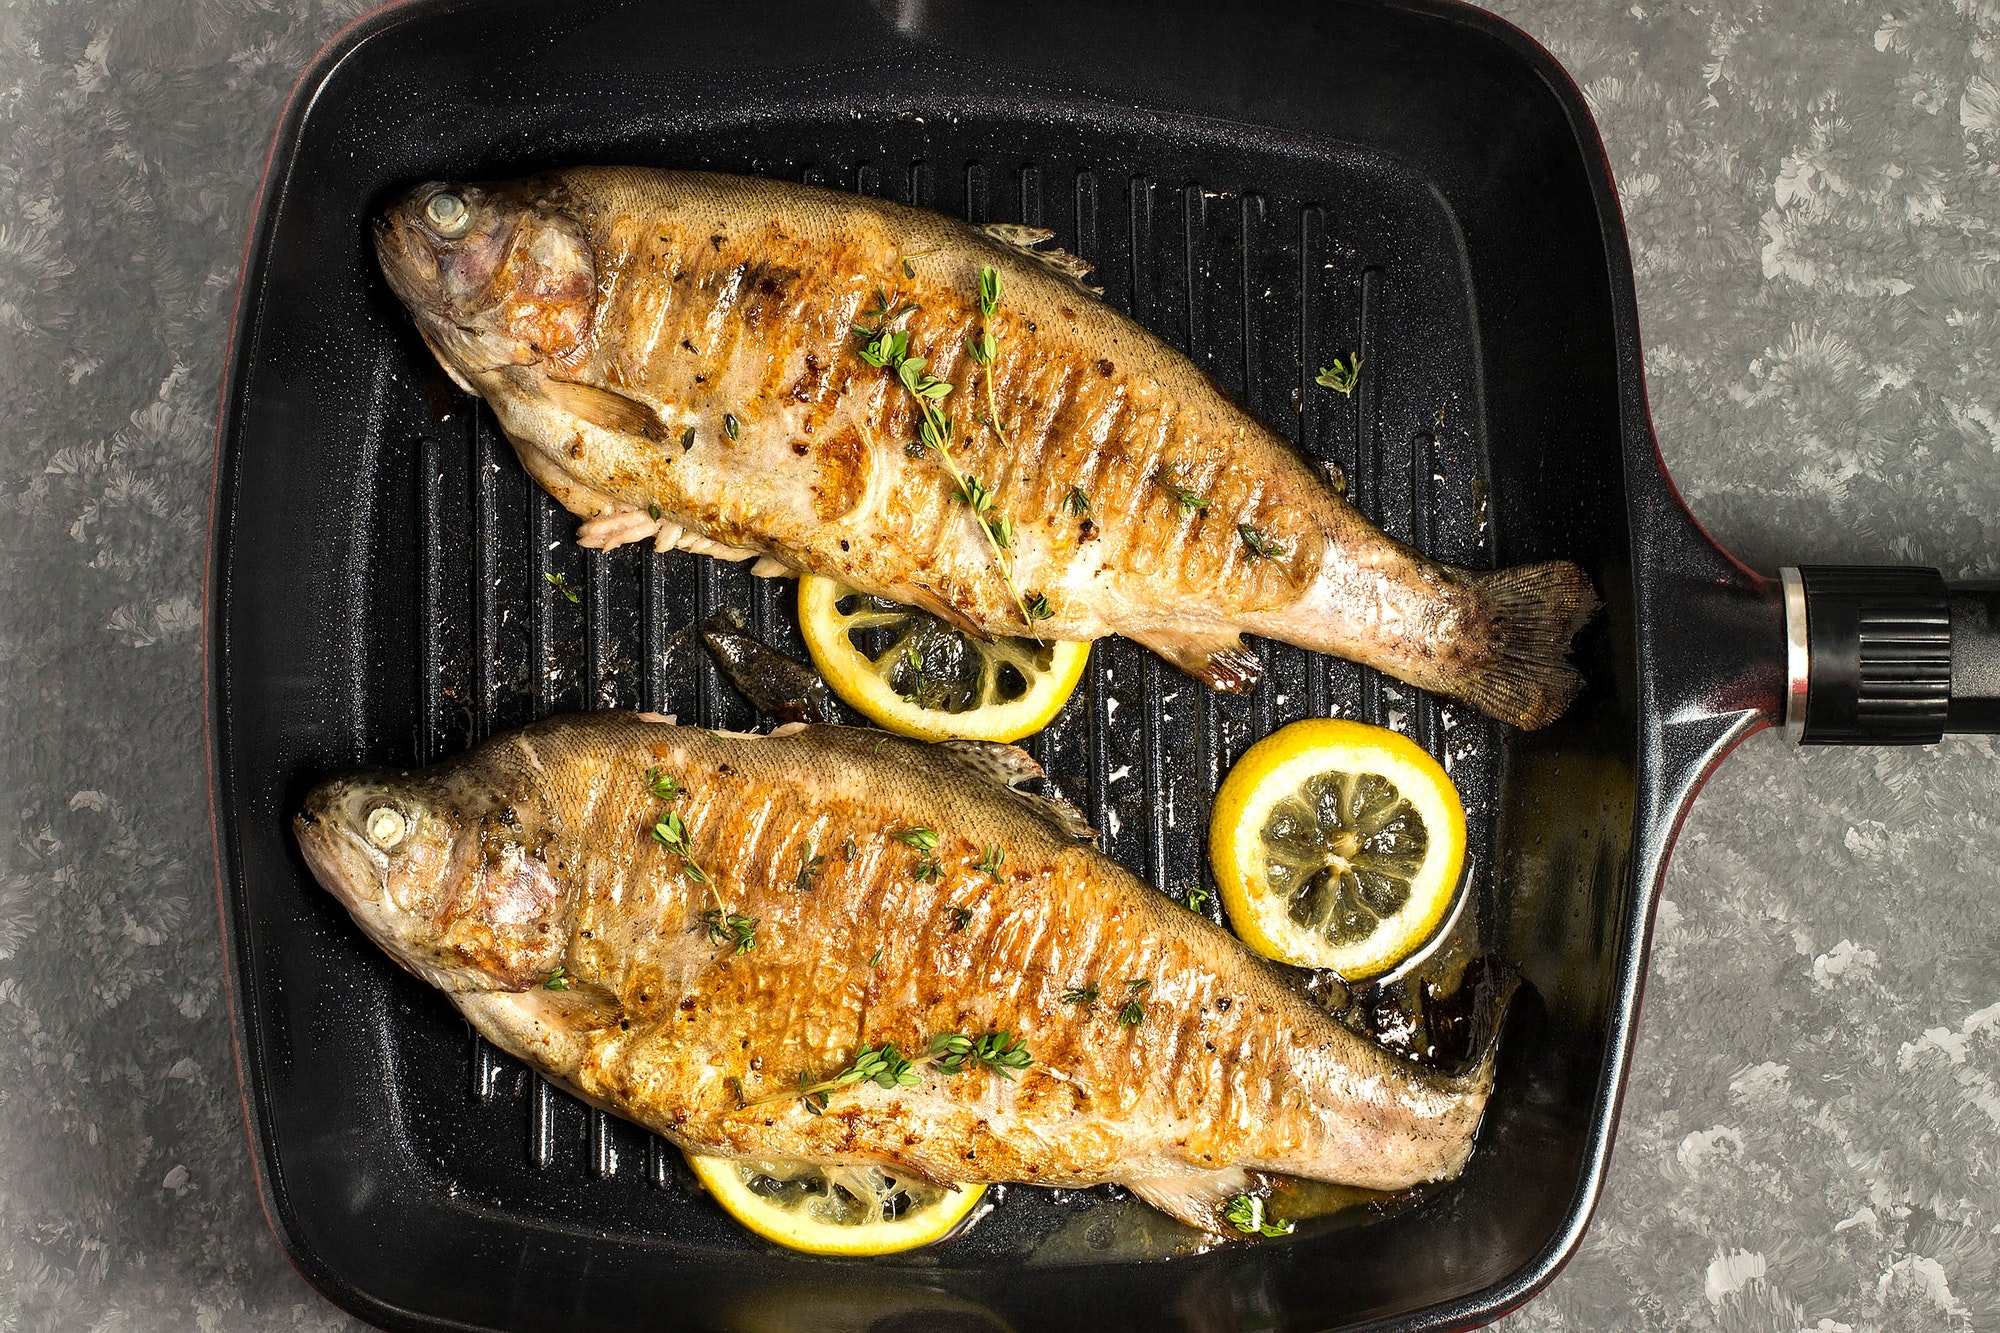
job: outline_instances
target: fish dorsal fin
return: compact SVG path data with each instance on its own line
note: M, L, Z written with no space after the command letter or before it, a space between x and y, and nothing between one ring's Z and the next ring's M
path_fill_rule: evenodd
M1103 288L1090 286L1083 281L1095 268L1090 262L1060 249L1043 249L1037 248L1054 238L1055 233L1048 229L1013 223L991 223L982 228L988 236L1038 262L1046 268L1093 295L1102 295Z
M1028 781L1044 776L1044 769L1026 750L1012 744L973 740L948 740L939 743L939 748L947 752L960 766L977 775L1006 788L1015 788Z
M1052 825L1067 837L1095 843L1100 836L1077 807L1067 799L1021 790L1022 784L1045 776L1045 770L1026 750L1012 744L970 740L948 740L938 744L961 768L1000 787L1013 799Z
M663 442L667 436L666 428L655 410L648 404L615 391L577 381L548 378L545 382L547 396L557 407L586 422L610 432L641 437L656 443Z

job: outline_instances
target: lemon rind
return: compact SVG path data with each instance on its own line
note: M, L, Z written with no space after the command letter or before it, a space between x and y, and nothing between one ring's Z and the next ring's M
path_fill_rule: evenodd
M806 1253L831 1256L874 1256L898 1253L935 1243L951 1235L976 1208L987 1187L982 1184L961 1185L956 1193L916 1215L889 1222L830 1224L799 1220L796 1214L771 1204L750 1191L733 1158L686 1153L689 1166L720 1207L746 1229L784 1247Z

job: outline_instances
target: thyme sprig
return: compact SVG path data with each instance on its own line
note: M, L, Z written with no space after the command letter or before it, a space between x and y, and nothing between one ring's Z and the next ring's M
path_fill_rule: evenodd
M1345 396L1351 396L1358 385L1362 359L1358 352L1350 355L1345 362L1339 355L1334 358L1332 366L1320 368L1315 380L1316 384L1333 390Z
M811 841L804 845L801 855L801 866L795 877L794 886L796 891L803 893L812 891L827 862L826 856L822 854L816 855Z
M1290 554L1288 548L1272 540L1255 527L1247 523L1238 525L1239 536L1249 553L1249 559L1253 562L1259 558L1277 562Z
M1100 988L1095 986L1069 988L1063 991L1059 997L1059 1003L1081 1005L1086 1015L1094 1013L1096 1004L1100 996Z
M577 604L580 600L579 594L568 582L564 574L560 572L545 572L545 580L553 587L556 592L565 598L572 604Z
M869 1081L886 1090L920 1085L926 1067L951 1077L969 1070L985 1069L1007 1080L1034 1063L1022 1039L1005 1030L976 1036L944 1032L933 1036L921 1054L906 1057L893 1042L882 1045L863 1044L849 1064L826 1079L814 1081L806 1071L800 1071L797 1091L780 1092L743 1104L748 1108L796 1097L802 1098L809 1112L820 1115L827 1107L832 1093Z
M1172 470L1165 470L1155 474L1153 479L1156 485L1167 492L1176 504L1180 517L1186 517L1192 514L1205 514L1209 504L1207 498L1198 492L1181 484Z
M990 265L981 267L978 279L978 299L982 317L980 333L968 345L968 350L974 362L981 368L984 391L988 410L985 422L1005 446L1011 447L999 419L994 384L999 342L993 326L1003 291L1003 282L997 269Z
M1152 984L1150 978L1136 978L1126 980L1128 996L1118 1015L1118 1022L1121 1027L1136 1027L1144 1023L1146 1015L1146 1008L1141 996L1142 992Z
M1028 628L1035 624L1016 580L1012 556L1013 526L1011 517L994 509L992 492L981 480L962 471L952 453L952 422L943 405L954 386L928 373L929 359L910 355L908 330L888 327L893 321L918 308L911 304L893 304L889 296L877 290L877 308L862 317L875 320L873 327L857 325L854 332L863 342L858 354L871 366L892 371L920 409L918 439L905 447L911 457L934 453L962 499L971 509L1004 583ZM998 301L997 273L993 298ZM982 310L985 280L982 274Z
M1296 1227L1293 1221L1267 1217L1264 1199L1255 1195L1239 1194L1230 1200L1223 1210L1223 1219L1238 1231L1246 1235L1260 1234L1266 1237L1275 1237L1291 1234Z
M988 845L984 850L984 858L973 867L996 881L1001 879L1001 865L1004 858L1004 851L999 845Z
M755 949L758 919L732 909L722 897L711 876L694 857L688 826L680 813L670 809L651 829L652 838L681 858L684 874L703 886L715 906L703 912L700 919L711 945L730 947L736 956ZM645 781L648 794L669 806L685 794L686 789L676 775L653 766L647 770Z

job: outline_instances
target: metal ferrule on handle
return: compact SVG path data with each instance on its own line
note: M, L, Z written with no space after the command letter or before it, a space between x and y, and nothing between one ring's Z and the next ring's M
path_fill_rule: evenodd
M1915 567L1803 567L1782 568L1787 650L1785 718L1788 734L1801 744L1933 744L1949 732L2000 732L2000 583L1947 584L1938 570Z

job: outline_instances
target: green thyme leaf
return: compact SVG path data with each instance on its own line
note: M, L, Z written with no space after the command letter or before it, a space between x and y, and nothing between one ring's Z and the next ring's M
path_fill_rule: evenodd
M1003 849L997 845L990 845L985 848L983 859L975 864L975 869L984 873L996 881L1001 879L1000 868L1005 855Z
M1065 498L1064 508L1070 515L1080 517L1089 516L1092 512L1089 498L1080 486L1072 485Z
M1314 383L1340 393L1344 396L1351 396L1358 385L1362 359L1356 352L1344 361L1337 355L1331 367L1321 367Z
M1238 1231L1246 1235L1260 1234L1266 1237L1277 1237L1292 1233L1296 1224L1290 1220L1281 1221L1275 1218L1267 1218L1264 1198L1241 1193L1230 1200L1223 1210L1223 1219Z
M972 909L955 906L948 909L952 924L951 928L954 933L962 933L967 927L973 915Z
M1208 500L1199 493L1180 484L1171 471L1155 474L1154 482L1171 496L1182 517L1198 513L1205 513L1208 507Z
M1043 621L1053 617L1053 609L1045 593L1037 592L1028 597L1025 604L1026 612L1031 623Z
M920 851L929 852L935 850L939 844L939 837L936 832L926 827L919 826L892 832L890 836Z
M1100 989L1094 986L1065 989L1059 997L1059 1002L1065 1004L1082 1005L1087 1013L1093 1012L1100 995Z
M568 583L564 575L559 572L546 572L544 576L546 581L561 595L567 599L570 603L575 604L581 601L579 595Z
M725 413L723 418L724 430L730 440L735 441L739 439L740 431L739 424L736 417L732 414Z
M1240 538L1250 554L1250 558L1253 562L1257 559L1278 560L1290 554L1288 549L1272 541L1256 528L1248 524L1239 524L1238 529Z
M978 280L978 298L982 315L990 319L996 314L1003 292L1003 284L1001 276L997 269L990 265L981 267Z
M572 985L564 967L559 965L552 972L543 983L544 988L551 991L568 991Z
M690 450L695 441L696 431L694 426L690 425L683 432L680 439L680 444L684 452Z
M675 775L655 767L649 767L646 774L646 786L650 795L664 803L673 803L685 792Z
M799 892L810 892L814 887L826 864L827 858L823 855L815 855L812 844L808 841L802 851L800 868L795 877L794 887Z

